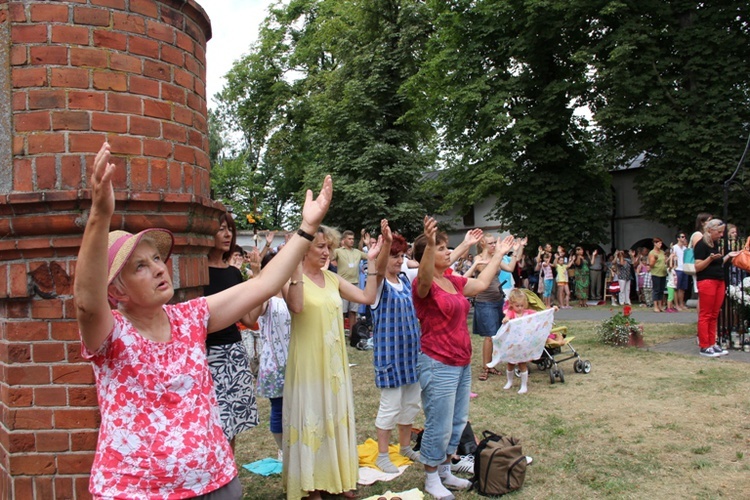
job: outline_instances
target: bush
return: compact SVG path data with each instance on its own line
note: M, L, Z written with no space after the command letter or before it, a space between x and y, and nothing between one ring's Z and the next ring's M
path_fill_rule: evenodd
M634 346L639 347L643 345L643 326L636 320L630 316L630 309L627 305L624 312L619 312L607 320L601 323L597 329L597 334L600 340L605 344L617 346Z

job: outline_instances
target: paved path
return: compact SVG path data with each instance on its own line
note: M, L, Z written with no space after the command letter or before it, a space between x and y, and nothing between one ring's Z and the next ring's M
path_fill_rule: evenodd
M697 314L693 309L686 312L670 313L654 313L652 309L645 307L642 308L636 305L632 309L631 316L638 321L644 323L679 323L684 324L695 323L697 320ZM573 307L570 309L561 309L555 315L555 320L580 320L601 322L607 319L623 308L617 307L611 307L598 306L585 308Z
M692 309L686 312L672 313L655 313L649 308L634 306L632 310L632 316L641 323L659 323L663 324L670 323L690 324L697 322L697 313ZM562 309L555 314L555 319L563 322L567 320L591 321L600 322L606 320L622 308L616 307L612 308L600 306L597 307ZM669 352L688 355L699 356L699 350L694 337L688 337L674 340L649 347L646 349L659 352ZM750 363L750 352L729 349L729 355L714 359L718 361L737 361Z

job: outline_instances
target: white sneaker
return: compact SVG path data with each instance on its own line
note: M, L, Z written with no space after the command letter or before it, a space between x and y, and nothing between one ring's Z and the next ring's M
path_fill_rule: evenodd
M453 472L472 474L474 473L474 455L462 455L457 462L451 461L450 469L452 473Z

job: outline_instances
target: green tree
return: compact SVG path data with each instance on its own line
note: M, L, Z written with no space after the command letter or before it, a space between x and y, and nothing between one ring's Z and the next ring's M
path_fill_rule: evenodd
M228 85L221 95L224 122L234 121L244 134L251 161L257 159L257 169L266 173L267 185L280 189L296 190L298 201L304 187L317 187L326 173L334 177L334 200L326 220L330 225L357 230L361 227L376 228L381 217L387 217L395 228L411 236L418 232L428 199L418 188L422 174L432 163L434 154L430 141L434 129L428 121L406 117L412 105L401 86L419 69L421 51L429 24L423 4L410 0L367 0L359 3L328 0L293 0L287 5L277 5L263 24L258 45L227 74ZM289 191L276 194L281 200ZM288 206L280 212L291 213Z
M456 206L469 209L471 205L490 196L497 196L494 213L504 228L516 234L528 236L533 244L544 241L567 243L607 241L606 224L611 204L609 177L604 166L592 161L593 144L587 130L588 122L574 112L587 90L586 64L580 53L587 42L589 22L579 8L567 1L503 0L456 0L449 2L434 0L430 4L434 10L435 30L428 46L428 55L419 75L411 81L412 94L423 98L419 112L428 114L440 125L444 168L434 186L450 186L444 194L444 208Z
M597 21L591 32L591 60L594 88L590 105L599 128L598 138L602 160L613 165L624 165L643 154L643 159L636 185L642 200L644 213L651 219L684 229L692 229L696 213L704 211L722 215L722 185L736 167L750 131L750 87L746 71L750 64L750 32L748 3L725 0L708 2L688 1L645 0L637 2L602 2ZM745 174L733 188L730 198L730 220L748 228L750 216L747 211L749 176Z

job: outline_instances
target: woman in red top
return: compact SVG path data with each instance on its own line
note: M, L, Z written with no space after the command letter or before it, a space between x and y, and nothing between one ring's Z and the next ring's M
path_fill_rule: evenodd
M435 498L454 498L445 486L457 489L467 489L471 482L451 475L450 459L456 450L468 418L469 399L471 380L471 343L467 325L467 319L470 307L466 297L474 296L487 288L497 274L503 257L512 247L514 239L511 235L500 241L492 258L476 280L449 273L451 251L448 247L448 236L443 232L438 233L436 221L430 217L424 217L424 232L414 243L414 256L420 263L417 277L412 288L414 303L422 331L419 361L419 379L425 416L425 427L420 448L420 461L424 464L426 473L425 490Z

